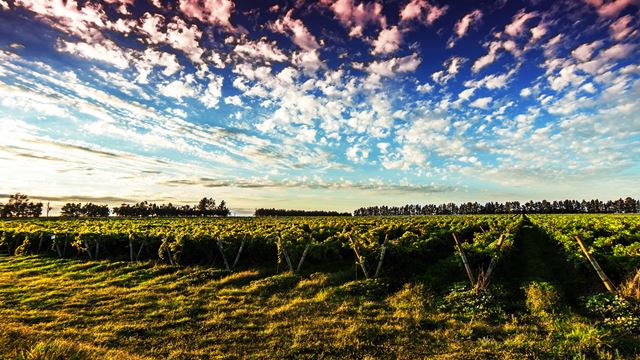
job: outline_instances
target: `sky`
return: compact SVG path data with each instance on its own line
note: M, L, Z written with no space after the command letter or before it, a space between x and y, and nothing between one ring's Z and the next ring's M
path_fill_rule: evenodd
M238 0L0 0L0 199L19 191L58 207L67 201L116 204L140 201L192 203L205 196L225 200L235 214L248 214L259 207L352 211L360 206L438 203L447 202L640 197L640 0L473 1L397 0L242 1Z

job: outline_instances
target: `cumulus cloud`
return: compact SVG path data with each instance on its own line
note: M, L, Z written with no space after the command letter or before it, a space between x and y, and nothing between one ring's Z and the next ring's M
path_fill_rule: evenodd
M402 41L402 37L400 32L397 26L393 26L393 27L386 29L381 30L376 40L374 40L372 54L387 54L392 53L398 50Z
M431 4L428 0L411 0L401 9L400 16L401 22L408 22L414 20L418 20L427 25L431 25L438 19L444 15L448 11L448 6L439 6Z
M597 0L583 0L587 3L595 8L600 16L607 17L615 17L621 12L629 6L636 5L640 4L640 1L636 0L613 0L609 1Z
M59 51L66 52L85 58L85 59L96 60L110 64L120 69L125 69L129 67L130 63L130 56L116 44L112 41L106 40L100 43L90 43L80 42L74 43L63 40L59 40L56 45L56 49Z
M491 97L481 97L470 103L470 106L486 110L489 109L489 106L493 100Z
M448 43L448 47L450 48L454 46L456 41L461 38L465 36L470 27L482 19L482 11L477 9L462 17L454 26L454 36L450 39Z
M318 50L307 51L297 52L293 54L292 59L292 64L303 70L304 73L311 76L314 76L318 70L327 67L324 63L320 58Z
M521 9L513 18L511 23L505 26L505 33L509 35L514 37L522 35L525 31L527 29L526 24L529 20L534 18L538 15L537 12L527 12Z
M386 27L386 18L382 13L383 5L376 1L368 3L362 2L356 5L353 0L321 0L322 4L329 5L335 16L340 22L343 25L349 29L349 36L354 37L359 37L363 36L364 29L370 24L377 25L381 27Z
M487 54L482 56L476 60L472 66L472 72L478 72L483 68L493 63L497 58L498 54L498 50L502 48L503 44L498 41L494 41L489 43L489 48Z
M571 52L572 56L581 62L585 62L591 59L594 50L602 46L603 42L604 41L598 40L590 43L586 43L579 46Z
M612 38L617 41L621 41L626 40L629 38L637 36L638 30L632 25L637 24L637 20L635 23L633 15L626 15L621 17L611 24L610 27Z
M273 61L280 62L287 60L287 56L277 46L275 42L270 42L264 39L257 41L248 41L245 43L236 45L233 52L243 57L244 57L256 60L261 60L269 62Z
M230 22L230 17L235 5L232 0L180 0L179 5L179 10L186 16L197 19L208 24L219 25L229 30L234 30L234 28Z
M445 69L433 73L431 77L435 82L440 84L444 84L455 77L458 73L461 66L466 60L465 58L459 57L454 56L446 60L443 65Z
M370 62L365 68L367 72L384 77L392 77L398 74L403 73L414 72L420 64L422 60L416 53L402 57L392 58L387 60Z
M275 21L271 26L272 30L281 33L291 35L293 43L305 51L311 51L320 48L320 46L315 38L301 20L292 18L292 14L293 10L289 10L285 15L285 16Z

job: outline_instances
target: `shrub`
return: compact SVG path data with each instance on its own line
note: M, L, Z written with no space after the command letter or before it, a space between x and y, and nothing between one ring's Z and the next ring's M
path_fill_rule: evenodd
M394 310L394 316L398 319L405 321L409 324L416 326L420 325L421 322L426 319L427 311L431 306L433 302L433 297L421 283L413 284L409 283L404 285L402 289L388 299L389 303Z
M620 295L629 299L636 302L640 302L640 268L637 269L635 274L630 277L620 285L619 290Z
M532 315L547 316L555 313L559 310L560 300L560 295L555 286L547 282L538 282L534 281L524 287L526 306Z
M487 289L475 291L469 288L467 284L456 283L445 296L439 309L451 312L461 317L466 318L470 317L474 318L489 319L495 321L503 319L507 316L496 299L495 293L501 293L501 289L496 286L491 286Z
M628 300L623 296L606 293L601 293L589 297L586 302L586 307L589 312L600 319L606 327L624 333L629 332L640 333L640 306Z

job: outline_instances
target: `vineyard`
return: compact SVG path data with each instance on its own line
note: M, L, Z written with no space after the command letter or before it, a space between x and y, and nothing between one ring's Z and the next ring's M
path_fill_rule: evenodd
M185 347L171 350L157 344L151 348L144 336L114 337L137 346L97 341L101 350L78 348L62 341L53 345L33 335L38 347L60 347L64 351L80 351L90 357L125 351L125 357L149 354L162 357L197 357L198 351L225 357L244 357L249 351L286 357L320 353L330 357L380 356L386 347L405 351L408 358L421 354L452 355L467 347L482 357L486 352L519 357L630 356L639 354L640 315L638 311L640 285L640 215L469 215L463 216L272 218L167 218L158 219L8 220L0 222L0 267L5 275L0 281L0 313L9 316L2 320L4 338L32 336L21 332L50 332L48 321L24 320L17 309L57 313L58 308L22 299L12 285L17 282L28 293L31 280L51 291L58 290L49 275L64 283L85 277L77 268L97 268L96 281L111 286L110 273L130 273L127 288L178 295L183 302L228 309L226 326L235 330L210 344L179 340ZM368 319L349 339L342 348L328 349L326 344L304 344L302 353L288 351L296 347L284 340L292 331L317 332L293 320L297 316L307 316L313 325L328 320L341 323L344 316ZM206 327L213 310L204 318L197 314L183 314L185 336L193 337L194 327L219 335L220 327ZM151 337L167 337L174 332L173 316L144 306L136 321L146 322L150 312L168 322ZM504 336L530 332L533 326L540 335L532 344L503 345ZM160 290L149 286L150 273L177 274ZM33 350L33 344L10 341L2 345L19 357ZM245 328L231 315L241 310L258 329ZM269 326L285 315L284 333L269 333L263 326ZM342 330L332 328L318 335L330 342ZM440 332L451 341L440 345L428 333ZM90 344L85 329L72 332L72 336ZM465 323L486 335L462 334ZM239 338L255 336L262 341L238 345ZM262 313L272 321L268 324L251 316ZM413 337L415 343L407 348L400 339ZM236 300L238 309L225 302L230 296ZM305 308L304 315L292 308L294 303ZM274 304L285 309L272 315ZM96 320L86 312L85 321ZM385 338L384 331L391 331L393 336ZM234 288L223 285L239 281ZM31 274L23 281L19 274ZM75 286L89 286L83 283L69 283Z

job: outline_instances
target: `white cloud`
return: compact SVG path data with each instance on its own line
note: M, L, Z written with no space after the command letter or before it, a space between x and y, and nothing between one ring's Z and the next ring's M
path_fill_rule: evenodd
M209 77L209 82L206 89L199 99L207 108L216 108L222 95L222 89L223 77L211 74L207 76Z
M274 61L277 62L283 62L287 60L287 56L278 48L275 42L269 42L264 39L257 41L248 41L243 44L236 45L234 49L235 53L244 57L255 59L261 59L268 62Z
M633 23L637 25L637 19L634 23L634 17L631 15L626 15L621 17L611 24L610 27L612 38L617 41L623 41L629 38L637 36L638 30L633 27Z
M369 149L366 148L360 145L356 145L349 147L346 152L346 156L349 161L356 163L365 163L367 160L369 156Z
M184 81L179 80L175 80L167 84L159 86L158 89L163 96L171 97L176 99L181 100L186 97L194 97L196 94L196 89L190 84Z
M285 16L275 21L271 27L274 31L285 34L290 34L294 43L304 51L312 51L320 48L320 46L315 38L301 20L292 18L292 14L293 10L289 10L285 15Z
M436 82L440 84L444 84L455 77L458 73L461 66L466 60L465 58L459 57L454 56L446 60L443 65L445 68L445 70L438 71L432 74L432 79Z
M383 5L375 1L366 4L363 2L356 5L353 0L320 0L324 4L330 4L330 8L333 12L336 18L346 27L350 29L349 36L354 37L361 37L365 28L370 24L376 24L382 27L386 27L386 18L382 13Z
M571 52L572 56L582 62L585 62L591 59L594 50L602 46L603 42L602 40L597 40L590 43L586 43L579 46Z
M476 9L462 17L454 26L454 31L455 39L453 36L448 43L448 47L451 48L455 45L456 40L461 38L465 36L470 27L481 20L483 14L481 10Z
M393 26L392 28L386 29L381 30L376 40L374 40L372 54L387 54L392 53L398 50L400 46L402 39L401 34L397 26Z
M469 99L475 92L478 89L474 88L468 88L459 93L458 98L459 99L465 101Z
M585 2L591 5L596 8L598 14L604 17L615 17L627 7L632 5L636 5L640 4L639 0L612 0L608 2L605 2L601 0L585 0Z
M96 60L110 64L120 69L125 69L129 67L130 63L129 55L117 45L113 42L109 40L105 40L100 43L95 43L91 44L83 42L74 43L63 40L59 40L56 44L56 50L63 52L67 52L91 60Z
M195 18L203 22L216 25L219 25L229 30L234 30L234 28L230 22L230 15L234 8L234 2L231 0L180 0L179 5L179 10L184 14L189 17Z
M475 61L472 67L472 72L478 72L483 68L491 64L496 60L497 56L497 51L502 48L502 43L498 41L493 41L489 43L489 50L487 54L482 56Z
M384 77L392 77L401 73L414 72L421 63L421 58L415 53L413 54L402 57L392 58L388 60L378 61L372 62L365 68L367 72Z
M514 37L522 35L527 28L526 24L529 20L534 18L538 15L537 12L525 12L524 9L518 12L513 18L511 23L505 26L505 33Z
M236 95L232 96L229 96L224 99L224 103L234 105L239 107L243 105L243 103L240 97Z
M490 97L483 97L477 99L471 103L470 102L470 106L486 110L490 108L489 107L490 103L494 100Z
M432 85L428 83L423 83L425 84L418 85L416 88L416 90L420 92L427 93L432 91L433 87Z
M435 21L444 15L448 11L448 6L439 6L432 4L427 0L410 0L402 9L400 13L401 22L408 22L416 19L428 25L432 25Z

